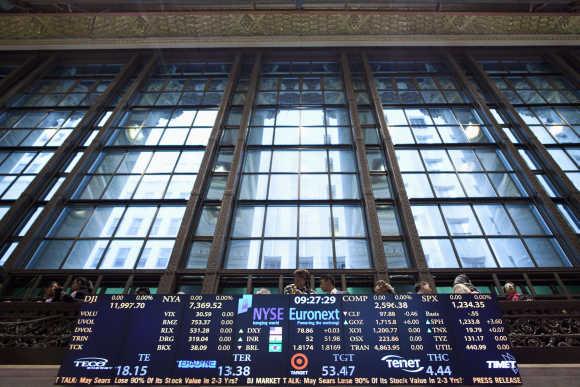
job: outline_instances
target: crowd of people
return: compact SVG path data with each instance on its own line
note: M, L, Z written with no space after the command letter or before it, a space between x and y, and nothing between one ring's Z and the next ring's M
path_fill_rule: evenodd
M310 285L311 275L307 270L303 269L294 270L294 282L286 286L283 291L284 294L314 294L315 290ZM459 274L454 278L452 292L454 294L476 294L481 292L474 286L469 278L466 274ZM334 277L327 275L320 276L320 289L327 294L346 294L346 292L336 289ZM388 282L384 280L378 280L375 284L373 293L379 295L384 294L396 294L395 288ZM523 298L517 291L515 284L511 282L507 282L503 288L506 300L513 301L518 301ZM433 294L435 293L429 282L425 281L418 281L414 287L414 293L419 294ZM258 290L256 294L272 294L268 289L264 288Z
M69 294L66 293L61 285L57 282L51 282L49 286L45 289L44 302L71 302L82 301L88 295L94 294L94 290L92 282L84 277L77 277L72 282ZM293 274L294 278L292 283L284 287L283 294L290 295L305 294L305 295L317 293L311 285L311 274L306 269L296 269ZM459 274L454 278L452 292L454 294L473 294L480 293L466 274ZM319 280L319 285L322 292L326 294L347 294L347 292L337 288L335 280L331 275L322 275ZM523 295L518 293L515 284L511 282L507 282L503 288L505 299L509 301L518 301L526 299ZM395 288L388 282L384 280L377 280L372 291L377 295L392 294L396 294ZM419 294L433 294L435 293L430 283L426 281L418 281L414 287L414 293ZM146 287L140 287L136 289L135 294L140 295L151 295L150 289ZM261 288L255 292L259 295L272 294L270 290L266 288Z
M92 282L84 277L77 277L72 281L70 293L67 294L59 283L55 281L51 282L47 288L45 289L44 302L72 302L83 301L86 296L93 294L94 290Z

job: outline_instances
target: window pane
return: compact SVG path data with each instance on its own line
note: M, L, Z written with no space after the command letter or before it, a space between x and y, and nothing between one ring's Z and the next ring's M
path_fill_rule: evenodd
M156 207L129 207L126 212L122 220L116 233L116 236L121 237L145 237L148 231L154 216L157 209Z
M327 155L326 151L314 150L316 151L300 151L300 172L326 172L328 169L327 164Z
M125 209L125 207L111 207L108 206L104 207L97 207L91 215L87 224L81 234L81 237L108 237L112 236L120 220Z
M402 109L384 109L384 113L385 117L386 120L389 125L406 125L407 123L404 113Z
M217 224L217 219L219 215L219 211L220 207L216 206L204 206L199 221L196 231L195 235L200 236L213 236L216 224Z
M240 199L245 200L262 200L266 199L266 195L268 186L268 175L243 175L242 180L240 191Z
M331 193L333 199L358 199L359 197L358 181L356 175L352 174L331 174Z
M396 153L398 163L401 171L403 172L407 172L424 171L424 167L420 157L418 151L412 150L397 150Z
M308 240L299 240L299 258L298 267L308 269L330 269L334 268L333 257L333 249L331 240L323 239L308 239Z
M229 244L228 254L225 265L225 269L257 269L259 264L260 244L260 240L232 240Z
M456 198L465 196L458 180L457 175L454 174L439 173L435 174L430 174L429 177L433 185L433 188L437 197L444 198Z
M450 241L446 239L422 239L421 242L427 263L429 268L457 268L458 264L453 250Z
M376 150L367 150L367 159L368 167L370 171L386 171L386 165L382 151Z
M294 200L298 199L298 175L271 175L270 180L270 188L269 190L268 199L273 200Z
M454 169L449 159L445 150L421 150L421 155L424 161L427 171L453 171Z
M394 208L393 206L377 206L377 213L381 230L381 234L385 236L399 235L400 233Z
M370 268L370 261L367 243L367 240L335 240L336 258L336 269L351 269Z
M57 269L61 264L73 242L66 240L62 241L58 240L50 240L42 243L28 266L29 269Z
M477 221L472 211L470 206L464 205L451 205L447 206L441 206L442 212L451 235L458 236L481 235L481 231L477 223Z
M296 240L265 240L263 244L261 268L264 269L292 269L296 268Z
M216 161L214 167L214 172L228 172L231 170L233 158L233 152L229 150L225 149L222 148L219 153Z
M446 236L447 232L437 206L411 206L416 227L420 236Z
M325 174L310 174L306 175L300 175L300 199L305 200L320 200L329 199L329 195L328 176Z
M141 254L137 267L137 269L164 269L167 267L173 247L174 241L166 240L148 240Z
M299 127L285 127L281 128L277 128L275 131L274 141L274 145L295 145L299 144L300 140L300 134Z
M207 268L207 262L212 243L210 242L195 241L192 245L186 266L188 268Z
M506 205L508 211L521 234L534 235L541 235L550 233L544 222L539 219L539 214L537 214L537 210L531 206L525 205L509 204L511 205Z
M179 152L156 152L153 156L147 168L147 173L171 173L173 170L179 156Z
M406 253L403 242L384 242L384 251L387 261L387 268L409 268L410 266L409 260Z
M232 235L235 237L260 237L262 234L264 212L265 210L263 206L242 206L237 209L234 224Z
M391 194L390 185L386 175L371 175L370 177L373 194L376 199L380 199L391 198Z
M500 159L498 152L491 150L480 150L482 149L476 151L478 157L486 171L505 171L509 169L505 166L503 159Z
M516 231L503 206L499 205L475 205L474 208L477 215L486 235L515 235Z
M227 176L212 176L211 181L206 198L208 200L221 200L223 196L225 189L227 180Z
M133 195L133 193L139 183L141 176L135 175L121 175L119 176L113 176L109 185L103 194L103 199L130 199Z
M459 173L459 178L464 187L468 197L496 197L496 193L493 188L486 174L482 173Z
M425 174L402 174L405 189L409 198L432 198L433 194L431 191L430 184Z
M171 237L175 238L177 235L185 209L185 206L166 206L160 208L154 221L150 231L149 236L156 237Z
M521 196L520 192L513 180L512 175L508 174L494 173L489 175L491 181L497 192L499 196L512 197L517 197Z
M204 151L183 151L175 168L175 173L195 173L199 170L203 157Z
M331 172L356 172L354 154L352 151L342 150L331 151L329 153L329 168Z
M525 238L525 242L539 267L555 267L570 266L570 264L564 253L556 240L552 238Z
M474 268L480 268L497 267L492 255L484 239L469 238L467 239L454 239L455 246L463 267Z
M49 236L62 237L73 237L77 236L90 215L91 215L91 208L68 208L70 209L65 209L49 233Z
M135 199L141 199L162 198L164 194L166 186L169 180L170 175L145 175L142 179L133 197Z
M435 127L413 127L413 133L418 144L431 143L441 143L439 136ZM407 129L405 128L398 128L398 130L403 129ZM413 143L412 140L407 143Z
M64 264L62 268L65 269L96 269L102 256L106 249L108 241L98 240L78 240L75 244Z
M94 176L85 178L85 181L90 180L86 186L83 190L80 196L81 199L95 200L100 198L103 192L111 179L111 175L98 175Z
M300 127L300 137L301 139L300 143L306 145L325 144L325 131L324 127Z
M187 200L191 194L192 189L195 182L195 175L173 175L165 193L165 199L183 199Z
M143 242L142 240L114 240L111 244L100 267L102 269L132 269L135 265L136 260L139 255Z
M248 141L247 139L249 145L272 145L274 129L270 127L259 127L257 128L251 128L248 137Z
M265 231L264 233L266 237L292 237L296 236L297 230L297 208L293 206L269 206L267 209Z
M331 215L330 206L300 206L300 237L324 237L331 236Z
M360 207L356 206L333 206L332 211L334 231L334 235L338 237L361 237L365 236L365 229L362 211Z
M501 267L534 267L534 264L520 239L510 238L492 238L490 241L492 248L498 260Z
M274 151L272 158L272 166L271 168L272 172L298 172L299 157L297 156L299 155L298 151Z
M468 150L464 149L457 150L449 149L449 154L454 165L457 171L463 172L480 171L484 171L479 161L472 150Z
M271 151L261 151L249 150L246 155L244 166L244 172L268 172L270 167Z

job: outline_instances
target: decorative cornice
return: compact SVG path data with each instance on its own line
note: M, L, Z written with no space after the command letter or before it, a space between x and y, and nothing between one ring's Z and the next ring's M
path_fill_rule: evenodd
M537 41L570 44L578 44L580 36L580 16L553 14L477 14L455 13L404 13L357 11L217 11L191 13L61 14L7 14L0 16L0 48L48 48L56 44L61 48L78 48L85 44L116 48L148 45L152 43L163 46L172 45L198 47L218 44L222 46L243 45L278 45L279 41L284 45L324 45L327 40L332 46L342 40L347 44L399 44L407 42L418 44L457 42L481 44L508 44L512 42L525 42L529 44Z

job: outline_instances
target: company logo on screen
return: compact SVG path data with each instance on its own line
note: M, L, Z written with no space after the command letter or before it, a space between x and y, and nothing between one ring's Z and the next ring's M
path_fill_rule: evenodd
M308 371L304 369L308 367L309 362L309 358L305 354L301 353L294 353L290 359L290 364L293 370L290 371L292 375L308 375Z
M177 360L177 367L183 369L208 369L217 368L217 361L215 360Z
M388 368L397 369L403 370L403 371L411 373L416 373L421 371L425 368L422 366L420 366L420 359L404 359L403 357L396 355L386 355L380 359L385 362Z
M510 353L500 354L503 360L499 361L496 360L486 361L487 367L489 369L511 369L514 374L517 374L519 371L515 358Z
M247 312L252 306L252 301L253 299L251 294L244 294L238 301L237 315L238 314L242 314Z
M285 308L279 307L253 307L253 323L256 325L277 325L279 322L284 320L284 314Z
M95 357L87 357L85 358L80 358L73 361L74 366L77 368L83 368L87 370L108 370L113 367L107 367L108 359Z
M299 310L295 308L289 308L289 320L297 321L297 325L340 325L340 312L338 309L330 310Z

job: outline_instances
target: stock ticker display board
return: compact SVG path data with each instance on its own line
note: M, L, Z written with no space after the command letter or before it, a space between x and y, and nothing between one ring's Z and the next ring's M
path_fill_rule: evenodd
M301 295L293 296L271 295L172 295L142 296L120 295L89 297L83 305L55 384L112 384L209 385L293 385L464 384L520 384L521 380L496 301L492 295L402 295Z

